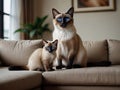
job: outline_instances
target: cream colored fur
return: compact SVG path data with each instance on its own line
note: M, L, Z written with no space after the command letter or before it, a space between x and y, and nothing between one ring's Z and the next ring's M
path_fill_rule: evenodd
M59 60L63 61L62 62L62 66L63 65L67 66L69 62L69 60L74 59L73 62L73 64L78 64L82 66L82 67L86 67L87 63L87 54L82 42L81 38L80 37L76 32L76 30L73 24L73 21L69 22L69 25L68 23L67 27L64 28L60 27L59 23L57 23L56 18L60 15L59 12L57 16L56 14L56 16L53 20L54 29L53 36L53 40L58 39L58 44L57 53L57 57L56 59L58 63L55 65L59 64Z
M36 69L38 69L48 71L52 68L52 64L56 56L56 52L54 51L51 53L50 53L45 49L46 45L48 45L49 44L45 44L45 46L42 48L40 48L34 51L30 57L28 62L27 66L30 71L32 71Z

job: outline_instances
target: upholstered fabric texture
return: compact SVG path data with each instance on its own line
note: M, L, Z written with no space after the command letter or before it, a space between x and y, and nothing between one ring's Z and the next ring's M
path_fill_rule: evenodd
M109 59L112 63L113 64L118 64L116 65L120 64L120 40L108 40L109 52Z
M117 66L116 64L115 66L107 67L91 67L83 68L75 69L61 70L49 72L44 72L43 75L44 84L47 85L59 85L68 86L66 85L72 86L77 85L75 86L79 85L77 86L82 85L111 85L115 86L120 85L120 65Z
M28 60L29 57L34 50L42 46L42 41L40 40L28 40L14 41L0 40L0 54L2 62L7 65L23 65L27 64ZM88 57L88 62L92 62L107 61L108 59L107 43L107 41L105 40L103 41L84 41L83 43L87 51Z
M0 38L0 54L2 63L4 63L6 65L23 65L27 64L29 57L34 50L38 48L42 47L42 41L40 40L25 40L17 41L13 41L1 40Z
M83 41L83 45L84 45L87 51L88 58L88 62L94 62L107 61L108 59L108 47L107 49L108 45L107 47L107 41L105 40L101 41Z
M45 90L120 90L120 87L118 86L119 87L115 86L117 87L107 86L46 86L42 89Z
M6 67L1 67L0 70L0 90L29 90L33 89L34 90L33 87L35 88L36 86L36 88L41 86L42 80L42 76L41 72L33 71L8 71L8 68Z
M36 88L38 88L37 90L40 90L40 88L43 90L120 90L120 65L116 65L117 64L120 64L120 54L119 56L120 50L120 41L116 40L105 40L103 41L85 41L83 42L88 54L88 62L96 62L107 61L110 59L111 63L115 65L111 65L107 67L103 66L104 67L89 67L72 69L62 70L51 71L40 73L42 72L36 71L24 71L26 70L18 71L8 71L8 66L6 67L4 66L0 67L0 90L36 90ZM28 40L14 41L0 40L0 59L3 64L10 65L23 65L27 64L28 60L29 57L34 50L38 48L42 47L42 41L40 40Z

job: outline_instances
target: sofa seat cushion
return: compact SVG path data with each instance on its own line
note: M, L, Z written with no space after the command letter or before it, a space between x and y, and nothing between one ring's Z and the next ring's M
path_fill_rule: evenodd
M40 80L42 80L42 76L41 72L33 71L8 71L8 68L4 67L0 67L0 90L25 90L32 89L38 87L40 87L42 81Z
M44 89L42 90L120 90L120 89L119 85L118 87L116 86L117 87L109 86L53 86L55 87L51 86L46 86L42 88Z
M83 68L77 69L61 70L49 72L44 72L43 75L44 84L47 85L59 85L64 86L68 85L68 86L72 85L72 86L76 85L74 86L79 85L120 85L120 65L116 66L118 65L114 66L106 67L93 67Z

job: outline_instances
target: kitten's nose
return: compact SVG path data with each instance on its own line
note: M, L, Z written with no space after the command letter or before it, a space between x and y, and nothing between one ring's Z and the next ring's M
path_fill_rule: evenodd
M53 50L49 49L49 53L53 52L51 51Z
M61 27L65 28L66 26L66 24L64 23L60 25L62 26Z
M52 49L52 47L49 47L48 51L49 51L50 54L53 50Z

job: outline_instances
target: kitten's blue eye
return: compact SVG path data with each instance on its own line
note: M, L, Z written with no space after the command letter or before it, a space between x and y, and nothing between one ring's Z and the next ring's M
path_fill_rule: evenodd
M58 18L57 19L58 22L62 22L62 18L60 17Z
M65 17L65 21L68 22L70 21L70 18L69 17Z

